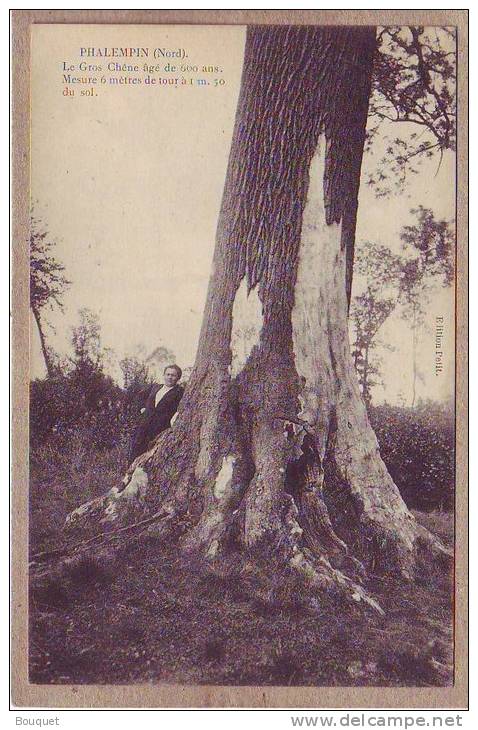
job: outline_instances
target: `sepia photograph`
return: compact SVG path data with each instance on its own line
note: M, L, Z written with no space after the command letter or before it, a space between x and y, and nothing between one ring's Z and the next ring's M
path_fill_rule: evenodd
M296 22L291 10L288 22L142 23L37 22L30 25L30 124L28 402L28 577L28 684L33 686L142 685L284 688L453 688L456 682L456 529L456 497L467 485L456 480L457 68L458 29L455 23L383 24L368 10L366 22Z

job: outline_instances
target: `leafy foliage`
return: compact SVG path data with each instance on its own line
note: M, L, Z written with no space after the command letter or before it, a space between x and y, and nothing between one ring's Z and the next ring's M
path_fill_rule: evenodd
M397 305L399 297L397 283L400 277L401 263L400 257L393 254L391 250L384 245L366 241L358 248L355 263L355 273L365 281L365 290L354 298L351 305L350 315L354 324L355 336L352 353L363 397L368 405L371 401L371 388L379 383L380 361L375 351L378 345L377 334Z
M449 221L436 219L433 210L420 206L410 211L417 221L402 228L401 237L403 255L395 254L387 247L382 244L366 241L357 247L354 269L354 274L364 290L354 297L351 304L350 315L355 334L352 352L363 397L367 405L371 404L373 386L379 384L381 360L376 351L379 345L383 348L391 347L378 340L378 333L391 314L398 308L401 317L410 323L413 336L413 390L415 394L415 382L419 374L416 361L416 332L423 324L430 293L439 286L449 286L453 283L454 265L454 225Z
M53 435L64 441L64 446L68 449L68 440L79 425L88 430L92 448L105 449L111 448L121 439L123 416L123 392L105 372L104 367L109 351L102 347L100 326L98 316L88 309L81 309L80 314L80 324L72 329L73 357L57 364L54 374L43 380L35 380L31 383L30 394L30 423L32 443L42 443Z
M443 286L449 286L453 283L454 269L454 227L451 222L444 220L437 220L432 210L421 206L410 211L416 218L416 224L403 226L401 234L402 248L407 256L401 268L400 291L401 300L404 307L404 316L409 320L412 308L417 307L423 316L423 305L428 302L427 295L440 282Z
M32 213L30 229L30 305L33 310L39 312L47 306L51 308L56 305L62 310L63 308L62 296L65 290L70 284L64 273L65 267L53 256L56 243L51 237L44 223Z
M52 376L57 368L57 358L51 347L47 342L44 329L43 312L47 307L51 309L56 306L63 311L63 304L62 297L65 290L70 284L64 274L65 267L57 260L53 254L56 243L41 220L34 216L32 211L30 225L30 307L37 324L42 350L48 374Z
M420 402L416 408L399 407L388 405L376 406L369 409L369 416L379 442L381 455L392 477L408 507L428 511L439 508L449 510L453 508L454 498L454 414L450 405L431 402Z
M136 355L127 355L119 362L123 375L124 389L132 391L141 391L152 382L152 378L148 366L141 358Z
M440 160L445 150L454 150L456 146L456 49L455 29L443 27L403 26L392 26L379 29L374 64L374 72L369 110L370 117L366 150L374 144L380 128L392 129L396 125L418 125L419 131L413 131L401 136L386 135L387 146L376 170L368 177L368 184L374 187L378 196L385 196L402 187L410 173L416 173L421 160L432 157L436 153L440 153Z
M400 287L401 317L410 323L412 332L413 385L412 406L415 402L417 378L421 377L417 362L417 331L424 323L426 306L429 302L430 292L438 285L449 286L453 283L454 265L454 226L445 220L436 220L432 210L420 206L412 211L418 221L413 225L406 225L401 232L402 247L406 257L402 267Z
M44 444L52 440L63 448L67 454L71 452L71 446L81 431L85 449L105 450L110 449L121 441L125 431L123 403L123 392L106 376L100 372L94 373L87 383L73 371L67 374L58 373L55 377L32 381L30 388L30 438L32 448L40 444Z
M127 356L120 361L124 382L123 388L116 384L106 371L112 352L103 346L98 315L88 309L84 308L79 311L80 323L72 329L71 341L73 356L58 362L52 373L47 378L34 380L30 386L30 428L31 446L49 445L70 454L73 443L80 444L84 450L102 451L125 446L126 451L129 440L137 423L140 409L146 398L153 379L145 359L139 354ZM160 349L170 357L171 353L165 348Z

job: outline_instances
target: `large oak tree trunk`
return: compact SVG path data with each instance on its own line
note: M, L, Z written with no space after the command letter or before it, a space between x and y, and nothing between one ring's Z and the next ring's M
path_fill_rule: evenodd
M350 352L347 323L358 193L375 39L374 28L282 27L252 27L248 29L241 90L218 227L213 264L196 363L173 428L159 436L153 450L135 460L124 481L127 486L76 510L69 518L69 527L84 527L98 517L103 527L137 521L164 535L174 527L182 548L217 557L235 546L275 551L318 585L352 586L354 599L369 598L345 576L348 564L357 569L396 570L411 576L420 540L439 550L442 546L420 528L406 507L384 464L362 400ZM231 339L251 322L256 326L248 357L232 357ZM141 522L153 514L152 524Z

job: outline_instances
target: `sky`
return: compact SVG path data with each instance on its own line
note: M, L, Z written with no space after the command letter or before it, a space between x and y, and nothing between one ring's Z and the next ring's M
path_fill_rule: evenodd
M43 26L32 29L32 85L31 186L36 215L45 222L72 284L64 295L64 312L47 313L54 330L45 330L50 343L59 354L68 354L72 326L79 324L78 310L86 306L99 315L104 346L113 349L118 359L142 346L148 353L161 344L174 352L181 367L193 365L210 271L216 228L238 96L246 29L240 26ZM446 154L437 173L437 160L426 161L402 195L378 200L370 188L361 185L356 240L377 240L398 251L400 228L411 221L409 209L420 204L432 208L438 217L454 218L454 158ZM106 73L107 85L75 85L75 96L64 96L64 72L73 65L72 75L101 77L111 59L81 57L80 48L121 47L184 50L186 58L146 58L148 64L162 63L162 71L150 74L157 78L208 78L209 85L110 85L109 76L121 77L123 72ZM418 396L436 399L449 398L453 391L453 290L443 290L434 295L427 310L428 329L421 331L419 353L423 382L419 383ZM376 401L409 402L411 394L410 327L393 315L383 328L382 339L396 349L384 353L383 387L375 390ZM434 376L435 317L445 316L446 369L439 377ZM44 367L35 322L31 326L31 377L43 377ZM364 175L380 156L383 139L364 160ZM198 67L198 71L164 72L165 63ZM78 70L81 62L104 67L102 73ZM118 59L142 67L144 59ZM92 88L97 96L80 96L80 90ZM203 65L219 69L202 73ZM143 71L131 74L145 79Z

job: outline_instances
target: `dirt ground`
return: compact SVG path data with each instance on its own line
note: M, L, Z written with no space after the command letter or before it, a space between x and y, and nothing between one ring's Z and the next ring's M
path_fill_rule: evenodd
M334 596L305 592L303 587L269 561L241 559L236 570L225 573L210 565L178 557L174 545L151 540L126 546L112 565L104 566L93 558L86 558L66 579L54 581L30 593L30 682L42 684L165 683L241 685L382 686L407 686L448 685L452 683L452 628L451 576L437 568L433 574L410 585L387 577L376 578L367 586L383 607L385 616ZM31 517L32 545L55 544L55 528L51 520L71 505L64 503L58 508L58 497L53 508L46 499L33 500ZM451 545L453 538L453 519L450 513L416 513L417 518Z

